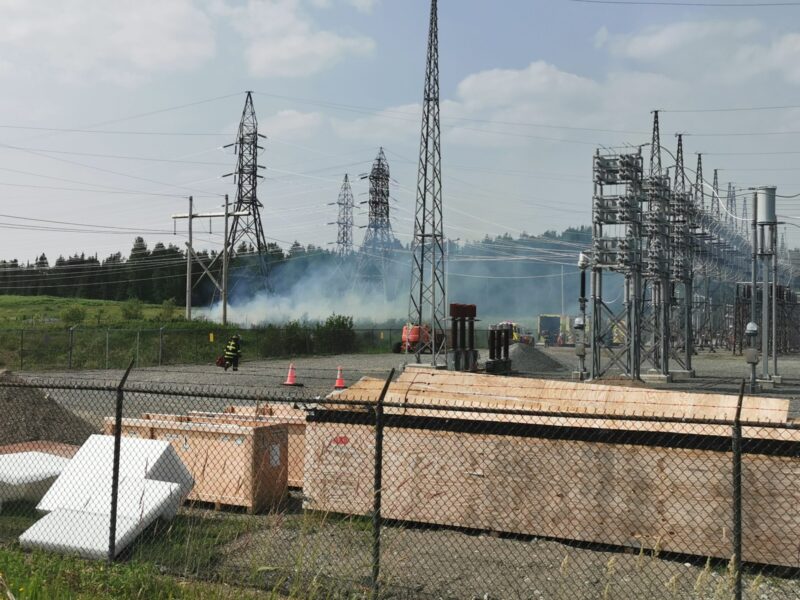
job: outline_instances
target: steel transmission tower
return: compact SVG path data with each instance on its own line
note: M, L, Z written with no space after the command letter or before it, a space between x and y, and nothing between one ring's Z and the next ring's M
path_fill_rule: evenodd
M644 275L651 288L649 318L643 320L643 329L647 329L643 338L642 359L651 363L655 373L665 377L669 374L669 324L671 297L669 251L669 206L671 194L668 177L662 172L659 111L653 111L653 119L649 173L644 183L647 208L644 217L644 227L647 237L647 249L644 260Z
M673 357L688 373L692 371L691 363L693 352L693 334L692 330L693 318L693 269L694 237L695 212L691 193L687 192L683 145L683 134L677 134L676 166L674 175L671 226L672 255L671 259L673 271L672 279L676 283L682 283L684 292L683 297L684 318L681 327L676 328L677 347ZM682 345L683 355L679 354Z
M337 221L331 224L338 225L338 232L336 246L336 251L341 263L346 258L353 253L353 215L354 199L349 179L349 175L345 174L341 189L336 203L333 203L338 206L338 214Z
M229 251L236 252L237 246L244 242L253 247L258 256L258 261L265 288L267 285L267 267L264 255L267 249L260 212L263 207L257 196L258 180L263 177L258 171L262 168L258 163L259 150L264 150L259 144L259 138L267 139L264 135L258 133L258 125L251 94L248 90L239 126L236 142L227 146L233 146L238 159L236 171L225 176L233 175L237 188L236 197L232 219L226 242Z
M430 327L430 337L417 345L416 358L418 363L422 352L431 352L433 365L447 364L446 342L445 269L442 198L438 48L438 21L437 0L431 0L431 6L423 105L418 178L413 239L411 244L412 268L409 310L409 323Z
M390 192L389 188L390 176L389 164L381 147L369 174L361 177L369 180L368 219L367 229L362 245L355 284L361 287L378 288L383 290L384 298L388 297L389 282L387 282L389 255L396 242L391 226L390 215Z

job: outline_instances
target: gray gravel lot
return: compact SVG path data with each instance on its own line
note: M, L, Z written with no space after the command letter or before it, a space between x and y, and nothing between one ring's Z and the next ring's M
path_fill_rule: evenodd
M723 567L703 568L702 564L582 548L550 540L521 540L442 529L423 530L387 526L383 540L383 576L393 597L553 599L586 600L596 598L637 599L728 598L728 577ZM391 368L399 366L406 357L393 354L294 358L300 388L282 387L290 360L245 361L237 374L209 365L188 365L135 369L129 379L131 387L167 387L180 393L176 396L157 396L139 392L126 392L126 414L133 416L145 411L182 412L189 410L218 410L232 402L220 396L231 393L288 394L310 399L332 391L338 365L342 366L347 384L362 376L385 377ZM255 572L267 579L300 570L328 580L368 581L370 528L331 520L307 527L297 498L281 516L254 516L255 528L223 548L218 568L222 572L251 576ZM720 352L695 357L696 379L674 383L670 388L689 391L737 393L740 379L748 374L743 358ZM114 393L68 390L50 390L53 399L99 428L103 417L113 415ZM745 597L755 600L800 599L800 581L747 574L749 590ZM782 385L764 394L792 399L793 413L800 414L800 355L781 359ZM71 371L21 374L29 379L79 383L118 383L122 371ZM572 348L549 348L542 351L568 369L525 374L529 376L568 378L575 359ZM197 390L209 393L209 397L196 397Z

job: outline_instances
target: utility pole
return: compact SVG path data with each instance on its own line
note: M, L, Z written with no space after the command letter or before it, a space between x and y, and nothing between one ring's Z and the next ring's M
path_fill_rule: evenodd
M220 283L210 270L213 260L207 267L198 256L193 246L193 220L200 218L224 218L226 233L228 229L229 217L245 216L250 214L246 211L230 213L228 195L225 194L225 212L194 213L193 208L193 198L189 196L189 212L185 214L176 214L171 216L173 222L184 219L188 221L187 264L186 289L186 319L191 321L191 294L193 287L192 280L193 262L197 262L203 271L203 276L208 276L212 283L220 294L222 303L222 317L223 325L227 325L227 308L229 294L228 277L230 254L229 248L226 243L218 256L222 256L222 275Z
M192 238L194 214L193 209L193 197L189 195L189 210L187 215L188 223L188 248L186 253L187 261L185 312L185 317L187 321L191 321L192 315L192 301L191 297L192 289L192 253L191 251L193 238Z
M417 190L413 237L411 245L412 267L409 313L409 323L430 329L430 339L418 345L415 352L417 364L421 361L420 354L428 349L431 353L433 366L447 366L444 248L442 193L440 113L438 46L438 13L437 0L432 0L431 5L424 93Z

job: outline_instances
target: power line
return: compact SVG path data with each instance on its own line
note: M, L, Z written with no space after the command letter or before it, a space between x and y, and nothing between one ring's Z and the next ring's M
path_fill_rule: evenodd
M94 129L64 128L14 125L0 124L0 129L25 130L67 133L97 134L112 135L124 135L177 136L222 137L228 137L230 133L183 132L143 131L121 130L104 130Z
M773 7L800 6L800 2L770 2L760 3L748 2L744 3L722 2L699 2L677 1L669 0L665 1L645 0L569 0L574 3L597 4L629 5L670 6L705 7Z

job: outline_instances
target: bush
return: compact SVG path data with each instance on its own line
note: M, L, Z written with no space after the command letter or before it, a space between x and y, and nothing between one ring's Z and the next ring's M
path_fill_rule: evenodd
M163 322L165 322L173 320L175 316L176 306L176 302L175 298L166 299L162 302L161 309L159 315L159 319Z
M335 354L345 353L354 351L356 347L356 334L353 328L353 318L348 316L333 314L327 318L324 324L317 325L315 333L315 344L314 351L322 353Z
M80 324L86 319L87 313L86 309L83 306L77 305L71 305L63 309L60 314L61 320L68 325L72 326Z
M141 320L143 316L143 306L141 301L135 298L131 298L124 303L121 307L122 316L124 320Z

